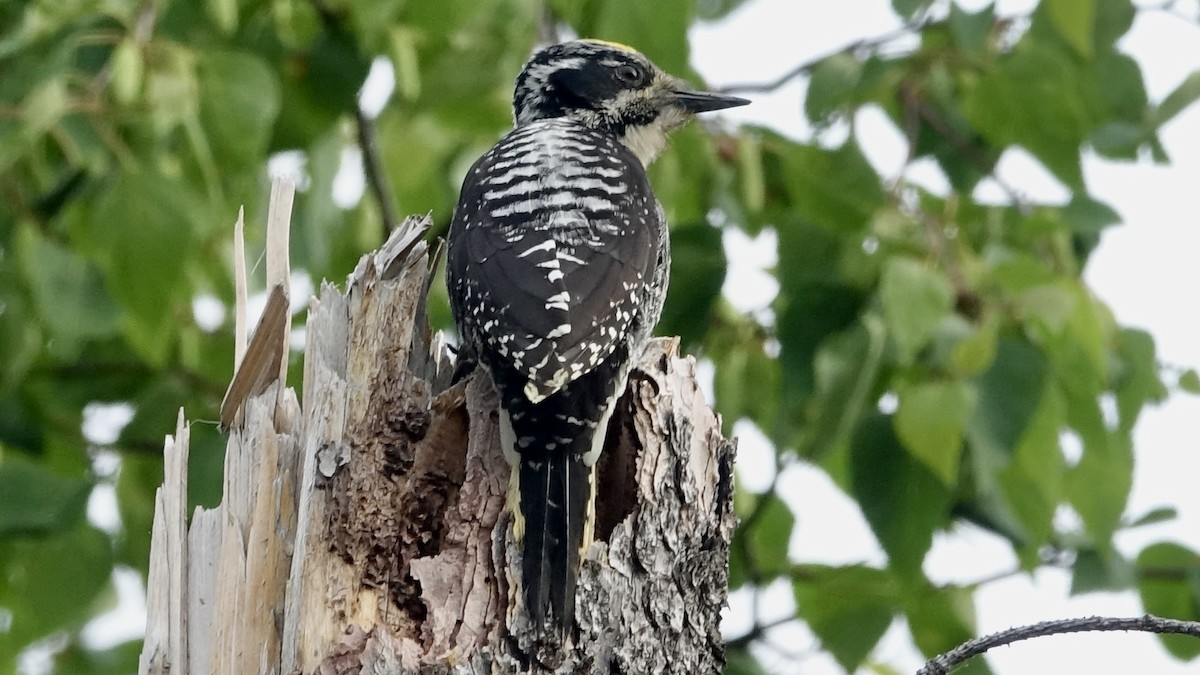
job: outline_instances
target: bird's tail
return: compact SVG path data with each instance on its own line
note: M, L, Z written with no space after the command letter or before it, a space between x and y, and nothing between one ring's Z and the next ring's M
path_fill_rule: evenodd
M531 448L522 451L519 470L519 496L524 525L522 553L522 578L527 608L536 630L555 634L564 639L574 623L575 595L582 546L587 544L592 498L592 470L585 463L582 453L573 452L571 447L559 447L539 452Z

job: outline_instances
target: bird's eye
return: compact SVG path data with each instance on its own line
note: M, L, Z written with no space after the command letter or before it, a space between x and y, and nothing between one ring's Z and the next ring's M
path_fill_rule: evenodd
M617 79L626 84L632 84L638 82L641 78L640 71L635 67L631 65L622 65L617 68L615 72Z

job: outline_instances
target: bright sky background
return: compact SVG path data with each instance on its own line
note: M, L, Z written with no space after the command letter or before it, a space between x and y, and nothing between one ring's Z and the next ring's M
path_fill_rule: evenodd
M1200 366L1200 322L1190 295L1200 287L1200 230L1196 226L1200 197L1200 111L1193 107L1162 130L1162 139L1175 164L1163 168L1146 163L1116 164L1086 156L1083 169L1091 191L1121 212L1126 225L1107 231L1085 274L1122 323L1150 330L1165 364ZM800 1L796 0L753 0L726 20L692 30L693 64L711 85L769 81L795 65L900 26L887 0ZM1165 405L1145 412L1136 431L1137 460L1129 513L1139 514L1159 505L1177 506L1180 519L1119 535L1118 546L1130 556L1152 541L1172 539L1200 550L1200 462L1195 439L1200 437L1200 398L1177 395ZM884 564L885 558L856 505L817 470L801 466L786 470L779 490L798 518L789 551L796 562ZM1175 662L1149 634L1063 636L1032 641L991 652L990 660L998 675L1055 672L1194 674L1200 665ZM1134 593L1068 597L1069 574L1047 569L1034 577L1016 576L988 585L976 595L980 631L985 633L1041 620L1089 615L1137 615L1142 611ZM1200 29L1160 12L1141 14L1121 45L1139 60L1152 101L1160 99L1200 65ZM970 582L1014 569L1017 564L1007 545L991 535L965 527L938 537L924 569L937 582ZM765 311L779 287L763 270L779 263L774 236L768 231L753 241L735 231L724 238L731 266L724 293L735 305L748 311ZM141 636L144 629L145 593L136 571L121 568L114 574L120 601L116 610L90 623L84 638L98 648ZM794 625L773 629L769 635L783 650L763 649L757 653L773 672L823 675L842 672L805 629ZM766 124L800 140L812 138L801 111L805 82L797 80L769 95L753 95L754 105L725 112L726 119ZM896 176L904 158L904 138L879 110L863 110L858 119L859 141L869 159L886 176ZM1036 200L1064 201L1067 191L1027 154L1011 151L1002 158L998 171L1007 183ZM765 489L770 482L772 449L751 423L740 423L735 430L740 439L739 470L747 487ZM85 435L95 444L112 443L133 411L117 406L90 406L85 416ZM874 658L912 673L924 662L898 624L885 637ZM361 156L347 149L335 189L338 202L350 206L362 196ZM89 519L106 530L120 528L112 485L100 484L89 503ZM379 61L371 76L378 84L364 86L363 107L377 115L393 86L386 62ZM768 592L759 612L766 622L792 613L791 591L783 582ZM748 595L733 595L724 628L731 637L751 626ZM928 161L910 169L908 177L936 190L947 183L936 167ZM197 319L220 323L222 310L201 298L196 307ZM998 1L1000 15L1028 12L1034 0ZM271 172L303 172L299 157L280 157ZM120 461L113 453L101 453L96 470L111 473ZM45 654L31 654L24 664L29 672L45 672ZM1198 0L1183 0L1178 9L1195 15ZM985 184L979 194L999 200L1003 194ZM959 2L973 11L986 4L978 0Z
M1200 285L1200 233L1196 221L1200 187L1200 111L1194 107L1162 129L1162 139L1175 163L1164 168L1145 162L1119 164L1085 156L1084 172L1091 191L1122 214L1125 225L1107 231L1084 276L1123 324L1145 328L1155 336L1162 362L1190 367L1200 365L1200 320L1189 297ZM900 25L887 0L849 0L842 2L797 2L793 0L753 0L721 23L696 27L691 34L693 64L712 86L772 79L794 66L863 38L885 34ZM1200 430L1200 399L1178 395L1163 406L1145 411L1136 431L1135 481L1127 513L1140 514L1156 506L1171 505L1179 509L1179 520L1120 534L1116 543L1125 554L1134 555L1148 543L1168 538L1200 549L1200 458L1195 449ZM835 563L881 563L886 560L856 505L816 469L797 467L786 470L779 490L798 517L789 552L796 561ZM1095 634L1046 638L992 651L989 659L998 675L1056 672L1194 674L1200 666L1176 661L1148 634ZM985 586L977 595L979 630L986 633L1042 620L1099 614L1125 616L1143 613L1135 593L1098 593L1070 599L1068 571L1045 570L1032 577L1019 575ZM1120 45L1140 62L1151 99L1158 101L1200 65L1200 28L1161 12L1142 12ZM1004 542L975 528L963 527L938 538L923 567L936 582L971 582L1016 568L1016 560ZM788 263L778 259L772 235L753 240L733 232L725 238L731 265L725 293L737 306L751 311L765 307L778 289L763 276L762 266ZM726 118L769 125L799 139L812 138L801 111L805 82L798 80L768 96L751 96L755 104L726 112ZM788 626L769 633L782 648L755 652L776 672L815 675L841 672L831 657L818 654L813 636L802 627ZM895 176L904 159L904 138L879 110L865 110L858 116L859 141L870 160L886 176ZM1033 199L1063 202L1068 192L1024 152L1008 152L997 169L1005 181ZM739 468L746 484L765 488L770 482L770 448L751 424L737 427L740 440ZM906 672L914 672L923 661L900 626L894 626L873 656ZM765 623L792 610L790 589L783 583L770 590L759 614ZM728 636L742 633L751 623L747 594L734 595L724 628ZM910 170L910 177L935 190L947 182L931 161ZM1037 3L1031 0L997 1L999 16L1026 12ZM994 186L981 186L978 194L994 200L1003 197ZM1196 0L1178 3L1180 12L1196 14ZM987 4L978 0L959 3L973 11Z

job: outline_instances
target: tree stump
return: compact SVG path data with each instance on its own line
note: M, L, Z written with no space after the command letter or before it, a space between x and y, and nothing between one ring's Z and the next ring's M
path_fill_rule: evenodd
M694 359L676 355L676 340L657 339L645 353L613 418L598 474L596 539L585 553L577 594L577 633L567 645L535 645L518 588L520 556L506 503L510 469L499 448L495 391L481 372L448 389L451 363L444 344L426 325L424 306L435 258L420 237L429 220L410 218L380 251L364 257L341 292L326 282L309 309L302 404L276 380L242 403L240 419L230 431L222 505L212 510L198 509L185 530L187 431L183 416L165 446L167 475L157 497L148 591L149 627L142 657L143 673L249 673L341 675L355 673L718 673L724 662L718 615L726 600L728 551L735 521L732 509L734 443L721 437L719 421L696 386Z

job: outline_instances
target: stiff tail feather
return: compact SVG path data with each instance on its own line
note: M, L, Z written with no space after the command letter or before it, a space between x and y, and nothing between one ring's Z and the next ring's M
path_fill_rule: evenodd
M539 452L527 450L522 452L519 471L520 507L525 522L522 556L522 576L526 605L535 628L565 638L573 625L574 619L576 585L591 496L590 469L585 463L582 455L564 447Z

